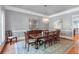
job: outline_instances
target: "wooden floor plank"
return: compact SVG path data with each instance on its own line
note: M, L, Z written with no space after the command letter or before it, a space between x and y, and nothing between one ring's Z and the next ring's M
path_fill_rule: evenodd
M75 35L73 38L74 42L75 42L75 46L67 53L70 54L79 54L79 35Z
M75 44L72 49L67 53L69 54L78 54L79 52L78 51L79 47L78 42L79 44L79 35L75 35L73 38L73 39L75 43ZM2 53L4 53L7 49L8 51L8 47L9 49L11 45L10 44L9 42L7 45L6 43L6 45ZM15 43L15 42L14 41L14 43ZM13 51L14 53L14 50Z

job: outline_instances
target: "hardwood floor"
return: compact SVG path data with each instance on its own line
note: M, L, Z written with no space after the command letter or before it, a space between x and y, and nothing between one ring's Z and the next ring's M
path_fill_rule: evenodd
M79 54L79 35L75 35L73 38L73 41L74 39L75 44L72 49L67 53L70 54Z
M79 35L75 35L77 36L73 37L73 39L75 43L76 44L72 47L73 48L69 50L68 54L78 54L79 52ZM6 44L6 45L2 52L4 55L4 53L7 54L13 52L11 53L15 53L15 51L14 47L12 48L13 45L9 45L11 44L10 43ZM11 48L12 50L7 52L5 52ZM14 40L13 44L16 43ZM20 39L20 41L21 41L21 40Z
M15 48L13 45L16 43L15 39L12 43L12 45L9 44L11 43L7 43L1 53L2 54L11 54L11 53L15 54L16 53ZM23 40L19 40L17 42L21 41Z

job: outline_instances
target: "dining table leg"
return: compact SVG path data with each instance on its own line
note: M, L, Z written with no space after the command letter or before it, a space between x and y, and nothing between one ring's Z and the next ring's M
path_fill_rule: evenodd
M39 40L37 39L35 43L35 49L38 49L39 47Z

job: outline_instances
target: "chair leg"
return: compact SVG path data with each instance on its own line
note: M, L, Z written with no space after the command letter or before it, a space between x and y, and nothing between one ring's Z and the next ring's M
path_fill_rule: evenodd
M51 42L49 42L49 46L51 46Z
M38 49L39 47L39 41L36 41L35 44L35 49Z
M12 39L10 39L10 46L12 43Z
M54 44L56 44L56 40L54 40Z
M9 43L9 39L8 40L7 38L6 43Z
M52 46L52 41L50 41L50 46Z
M26 47L26 41L25 43L25 49Z
M44 42L44 46L46 49L46 42Z
M16 38L16 43L17 41L17 36Z
M29 51L29 42L28 44L28 53Z
M48 42L50 47L52 44L52 40L50 39Z

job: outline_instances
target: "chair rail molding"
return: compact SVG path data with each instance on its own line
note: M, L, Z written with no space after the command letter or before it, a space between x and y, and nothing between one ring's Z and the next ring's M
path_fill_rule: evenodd
M26 32L28 30L14 30L11 32L16 33ZM25 37L23 36L19 37L17 38L19 39L25 39Z
M14 30L11 32L24 32L28 30L26 30Z

